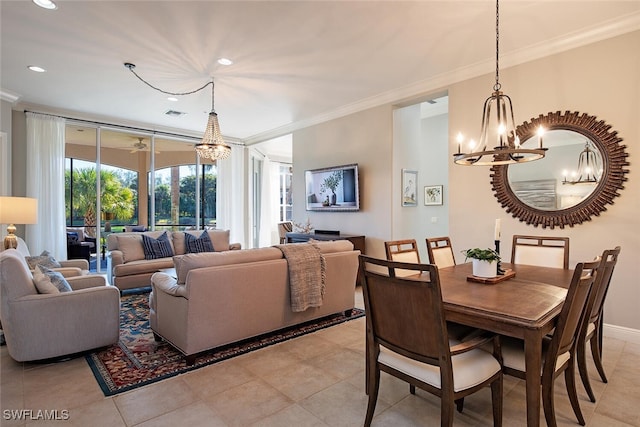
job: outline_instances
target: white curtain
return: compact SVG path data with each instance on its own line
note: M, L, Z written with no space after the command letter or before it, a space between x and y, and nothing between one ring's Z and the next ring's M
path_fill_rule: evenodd
M269 158L265 157L263 161L261 185L260 204L259 244L259 247L265 247L279 243L279 237L277 224L280 220L279 212L280 202L279 167L279 163L271 162Z
M58 117L26 112L27 136L27 168L26 172L27 180L26 196L36 198L38 202L37 224L26 226L25 240L32 255L40 254L43 250L47 250L57 259L66 259L65 184L64 174L65 170L64 146L65 142L65 120Z
M241 243L243 248L248 247L245 237L245 148L234 144L231 144L231 156L227 159L217 161L216 217L216 228L230 230L230 243Z

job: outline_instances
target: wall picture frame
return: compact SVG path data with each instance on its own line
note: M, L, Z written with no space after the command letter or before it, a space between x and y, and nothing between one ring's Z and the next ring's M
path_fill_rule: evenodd
M424 206L437 205L443 205L443 185L431 185L424 187Z
M418 171L412 170L402 169L402 186L401 190L402 200L402 207L410 207L417 206L417 187L417 179Z

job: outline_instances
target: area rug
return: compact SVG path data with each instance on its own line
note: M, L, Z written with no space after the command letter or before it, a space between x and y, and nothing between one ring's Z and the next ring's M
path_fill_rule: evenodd
M85 357L105 396L111 396L212 364L243 354L360 317L364 316L364 310L353 308L350 316L337 314L278 331L214 349L199 355L193 366L187 366L183 355L167 342L155 342L149 323L148 291L144 293L126 294L121 297L120 326L120 339L118 344L86 355Z

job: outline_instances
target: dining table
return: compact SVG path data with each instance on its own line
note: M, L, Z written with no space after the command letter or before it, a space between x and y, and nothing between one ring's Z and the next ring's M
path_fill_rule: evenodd
M484 283L468 280L472 275L472 263L465 263L439 269L441 289L446 320L524 340L525 355L526 397L527 427L539 426L541 401L542 340L555 326L556 320L560 313L573 273L572 269L551 268L528 265L502 263L501 267L507 271L515 272L515 276L493 283Z

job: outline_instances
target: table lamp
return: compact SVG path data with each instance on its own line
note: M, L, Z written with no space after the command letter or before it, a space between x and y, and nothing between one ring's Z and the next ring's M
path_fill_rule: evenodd
M17 248L18 241L15 235L16 228L14 224L35 224L37 221L37 199L24 197L0 197L0 224L8 224L7 231L8 235L4 239L4 249Z

